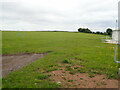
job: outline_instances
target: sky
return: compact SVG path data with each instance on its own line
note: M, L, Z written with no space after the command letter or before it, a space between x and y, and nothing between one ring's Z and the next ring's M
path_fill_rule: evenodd
M120 0L0 0L0 12L3 12L1 13L0 14L0 29L3 30L30 30L37 31L35 30L50 31L77 31L79 27L80 28L88 28L92 31L99 31L103 32L106 31L107 28L110 28L115 29L116 21L116 20L118 17L118 1Z

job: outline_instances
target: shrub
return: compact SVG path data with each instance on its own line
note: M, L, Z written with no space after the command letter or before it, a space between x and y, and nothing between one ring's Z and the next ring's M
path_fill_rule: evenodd
M62 63L70 63L69 60L63 60Z

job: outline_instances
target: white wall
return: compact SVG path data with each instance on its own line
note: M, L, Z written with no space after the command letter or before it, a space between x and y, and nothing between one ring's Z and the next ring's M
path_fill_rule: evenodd
M120 42L120 30L117 30L113 31L112 35L112 39L113 41L117 41Z

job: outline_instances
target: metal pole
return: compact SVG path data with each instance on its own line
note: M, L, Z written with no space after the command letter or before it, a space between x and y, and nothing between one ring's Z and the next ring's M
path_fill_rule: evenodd
M18 36L20 36L20 31L18 29Z
M117 52L118 44L116 43L114 51L114 60L116 63L120 63L120 61L117 61ZM117 19L116 21L116 31L117 29ZM116 41L117 43L117 40Z
M117 61L117 51L118 45L116 44L114 51L114 60L116 63L120 63L120 61Z

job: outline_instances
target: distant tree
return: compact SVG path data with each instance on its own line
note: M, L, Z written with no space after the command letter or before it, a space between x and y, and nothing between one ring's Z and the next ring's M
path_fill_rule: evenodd
M112 29L108 28L106 31L106 32L110 37L112 34Z
M105 32L102 34L107 35L107 33Z
M79 27L78 32L88 33L97 34L106 35L107 33L106 32L102 32L98 31L97 32L93 32L87 28L80 28Z
M96 34L101 34L101 32L97 31Z
M102 35L105 33L101 32L99 33Z
M92 33L92 31L87 28L86 31L86 33Z
M78 32L90 33L93 33L87 28L80 28L79 27Z
M97 33L93 32L91 33L95 34Z
M83 32L83 30L84 29L80 28L79 27L78 32Z

